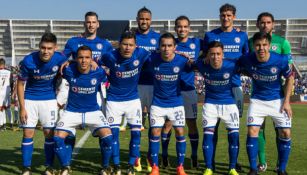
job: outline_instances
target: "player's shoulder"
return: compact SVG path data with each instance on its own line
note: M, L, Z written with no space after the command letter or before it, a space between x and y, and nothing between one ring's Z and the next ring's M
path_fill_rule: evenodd
M149 32L150 35L155 38L160 38L160 33L157 32L151 29Z
M181 63L185 64L188 60L189 59L179 54L175 54L175 58L174 59L180 63Z
M35 51L35 52L30 53L24 57L21 63L21 64L25 66L29 65L34 64L35 60L39 58L39 51Z
M81 39L82 41L83 37L79 36L74 36L72 37L67 40L67 44L79 43Z
M281 54L274 52L270 51L270 57L276 62L288 62L289 57L288 56L287 54Z

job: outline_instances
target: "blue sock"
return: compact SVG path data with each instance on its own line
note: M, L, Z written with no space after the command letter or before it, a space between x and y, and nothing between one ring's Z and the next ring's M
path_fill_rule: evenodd
M69 166L71 162L72 155L70 154L68 150L70 148L65 145L65 138L57 137L59 136L54 136L55 148L55 153L57 156L59 160L62 167L67 166Z
M213 139L213 150L212 163L214 164L213 166L215 167L215 160L216 148L218 140L218 130L220 122L220 119L218 119L218 123L217 121L214 131L215 129Z
M111 134L104 137L100 137L99 139L100 141L100 144L99 142L102 158L102 167L107 167L109 166L109 162L112 155L112 145L113 137Z
M139 156L140 158L140 143L141 135L140 128L131 128L131 137L129 147L129 160L128 164L130 165L134 165L135 161Z
M172 133L171 131L168 133L163 133L163 131L161 135L162 149L162 157L168 157L168 147L170 140L170 138Z
M239 144L239 131L237 130L231 130L230 132L229 130L228 137L228 141L229 145L228 149L229 157L229 169L235 169L236 167L237 160L238 156Z
M177 160L177 165L180 166L184 164L185 155L186 149L186 143L185 136L176 136L176 144Z
M31 165L32 156L33 150L33 138L23 138L22 141L21 149L22 153L23 166L26 167L30 167Z
M203 154L205 162L206 167L210 169L213 169L212 160L213 162L213 148L214 150L213 143L214 133L215 132L206 130L204 131L203 140L202 148L203 150Z
M150 150L151 152L151 147L149 146L151 146L150 142L151 134L151 128L149 123L148 136L149 140L148 138L148 143L149 147L148 145L147 159L150 160L151 158L151 154ZM150 124L150 117L148 120Z
M199 141L199 134L197 133L195 134L190 134L188 135L190 139L191 148L192 152L191 157L193 158L197 158L197 154Z
M119 128L111 128L112 133L113 137L113 141L112 144L113 146L112 157L114 165L119 165L120 163L120 149L119 134Z
M51 138L45 138L44 149L46 161L45 162L45 166L52 166L53 164L55 152L54 154L54 142L53 137Z
M252 170L256 170L257 172L257 161L258 145L258 137L253 137L247 136L246 145L246 147L247 151L250 164L250 169Z
M286 169L287 164L289 156L291 149L291 139L285 139L279 138L278 145L279 143L278 147L279 161L279 171L285 171Z
M159 164L158 158L159 154L160 138L159 136L151 136L150 141L150 147L151 151L150 149L151 154L150 157L152 162L152 166L154 165L158 166Z

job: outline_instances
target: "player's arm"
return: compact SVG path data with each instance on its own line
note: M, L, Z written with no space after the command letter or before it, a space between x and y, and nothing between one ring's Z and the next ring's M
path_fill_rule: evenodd
M290 98L293 86L294 80L293 76L291 75L290 77L286 78L284 93L284 100L283 104L281 108L281 112L285 111L291 119L292 117L292 110L290 104Z
M27 120L27 113L25 109L24 91L25 81L18 79L17 82L17 94L20 107L20 121L22 124L26 124Z

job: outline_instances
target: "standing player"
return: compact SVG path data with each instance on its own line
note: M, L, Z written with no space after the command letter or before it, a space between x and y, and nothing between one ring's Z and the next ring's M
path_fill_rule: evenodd
M257 163L258 141L258 136L260 128L266 116L271 116L277 129L279 134L278 139L278 162L279 160L278 175L286 175L286 167L291 148L291 126L292 110L289 102L293 84L293 78L291 69L288 63L288 55L280 55L269 51L270 49L271 38L270 34L263 32L257 32L253 37L253 46L255 53L247 57L240 58L240 64L252 79L253 90L250 101L247 118L248 131L248 135L246 143L246 147L250 163L250 170L249 175L253 175L257 174ZM283 91L281 80L282 76L286 78L285 87Z
M127 172L128 175L134 175L134 164L136 159L140 157L140 153L139 151L140 145L142 120L141 111L141 105L138 93L137 86L141 69L144 63L150 55L151 53L141 48L136 48L136 41L135 34L131 32L124 32L120 39L119 48L102 56L100 63L109 68L110 72L108 78L110 82L110 86L107 91L106 115L113 135L113 150L114 174L117 175L121 174L120 165L120 155L119 128L123 115L126 119L131 129L131 138L129 148L129 158L128 162L129 166Z
M220 17L221 27L205 33L204 42L204 53L206 54L208 50L208 44L212 41L220 41L224 46L224 50L223 50L225 58L238 60L239 56L246 55L249 53L248 42L248 38L246 32L238 32L234 27L234 21L236 17L236 7L230 4L225 4L220 7ZM233 84L233 91L238 108L240 117L242 116L243 108L243 96L241 84L240 76L239 74L235 76L234 75L232 80ZM216 144L218 139L218 132L219 120L215 129L214 140L214 144L213 163L214 161ZM239 166L238 169L242 169Z
M239 114L238 109L235 103L234 96L232 90L232 77L236 75L236 60L224 58L223 49L223 43L216 41L209 42L207 56L210 64L206 64L203 60L198 60L197 65L199 72L203 75L204 79L206 95L205 97L202 114L203 118L203 130L204 134L203 139L203 154L207 169L205 170L204 175L213 175L213 153L214 149L213 144L213 138L216 124L219 118L224 122L228 131L228 141L229 145L228 149L229 157L229 175L237 175L236 166L239 148Z
M187 67L187 59L175 53L176 47L176 41L173 35L169 33L165 33L160 38L159 43L160 47L159 48L161 53L155 53L151 58L150 65L151 65L154 77L154 92L152 105L150 111L151 111L150 122L151 131L150 144L149 146L152 164L152 170L150 175L159 175L159 165L158 158L159 152L161 131L166 119L170 120L175 130L176 140L177 164L177 175L186 175L183 167L186 148L186 142L184 134L185 118L185 113L183 105L183 100L181 95L180 82L182 73Z
M11 86L12 82L11 73L9 70L5 69L5 61L2 57L0 60L0 130L4 130L5 129L6 121L6 116L8 116L11 123L12 123L11 113L10 106L10 100Z
M180 84L182 97L183 97L185 113L186 115L186 120L188 128L188 135L190 139L192 153L191 156L191 168L198 168L197 154L199 137L198 130L196 122L197 116L197 96L194 83L195 75L193 71L189 72L182 72ZM177 34L176 44L177 42L176 50L178 53L183 54L187 57L196 60L199 56L201 48L201 40L197 38L189 38L190 26L190 21L188 17L184 16L178 16L175 21L175 30ZM166 121L162 131L161 137L162 145L162 163L164 167L168 167L168 152L167 152L171 134L171 121Z
M292 64L293 62L291 55L291 47L289 41L282 37L273 33L274 25L275 25L274 20L274 16L270 13L266 12L262 12L264 13L259 14L257 20L257 27L260 31L261 32L265 32L270 34L272 38L270 51L280 54L288 55L289 60L289 64ZM264 132L265 126L265 121L264 121L260 129L258 138L259 148L258 153L259 159L258 172L262 172L266 171L267 167L265 152L265 136ZM249 44L250 50L254 50L253 45L252 39L253 38L249 39ZM275 129L276 133L276 136L278 136L278 131L279 130ZM276 142L277 146L278 140L277 138Z
M56 130L54 138L55 144L55 151L60 161L62 168L61 175L66 175L70 173L71 153L70 147L65 145L65 139L69 134L73 135L77 134L75 128L80 125L87 125L89 126L93 136L99 136L100 140L100 147L102 154L102 169L99 174L102 175L110 175L109 160L112 154L112 136L110 128L107 121L100 108L97 102L97 93L101 83L107 78L103 69L99 68L95 70L91 70L92 50L87 46L82 46L78 48L76 62L69 65L63 72L63 77L69 82L69 93L67 106L63 114L57 124Z
M45 163L46 169L44 174L53 174L52 168L54 156L54 148L53 131L57 118L57 106L55 90L56 75L57 75L59 67L67 60L65 56L58 52L55 52L57 45L57 39L55 35L51 33L45 33L42 37L39 46L39 51L31 53L32 54L26 56L21 62L20 73L17 84L17 91L20 108L20 118L21 126L23 129L23 136L21 149L22 151L23 170L22 174L26 175L31 173L31 164L33 149L33 137L38 120L42 123L45 139L44 147L46 160Z

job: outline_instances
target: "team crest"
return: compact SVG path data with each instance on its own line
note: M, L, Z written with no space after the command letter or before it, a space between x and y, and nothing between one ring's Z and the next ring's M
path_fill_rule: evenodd
M150 42L152 45L156 45L157 42L156 39L152 38L150 41Z
M196 47L194 43L191 43L189 47L190 47L190 49L194 50Z
M122 77L122 73L118 71L116 73L116 77Z
M156 123L155 119L150 119L150 125L154 125Z
M97 49L101 50L103 47L104 46L100 43L99 42L96 46Z
M273 45L271 49L274 51L278 50L277 49L277 46Z
M240 38L239 37L235 37L235 39L234 39L236 43L240 43Z
M93 85L96 85L97 81L96 77L95 79L94 77L91 81L92 86Z
M57 125L57 127L61 127L64 126L64 122L58 122Z
M59 66L58 68L58 66L54 66L52 69L54 73L55 72L58 71Z
M79 91L78 90L77 87L72 87L72 91L75 92Z
M203 126L207 126L208 123L207 120L203 119L202 123L203 121Z
M229 73L225 73L223 76L224 79L228 79L230 75Z
M277 72L277 68L275 67L273 67L270 69L271 73L275 74Z
M157 80L161 80L161 75L155 75L155 76Z
M257 74L253 74L252 77L256 80L258 80L258 75Z
M113 123L114 122L114 118L113 117L109 117L108 119L108 123Z
M179 66L178 68L177 66L173 68L173 72L176 73L178 73L180 69L179 70Z
M248 123L252 123L254 120L254 118L252 117L248 117Z
M133 63L133 65L137 67L139 64L139 60L135 60Z

